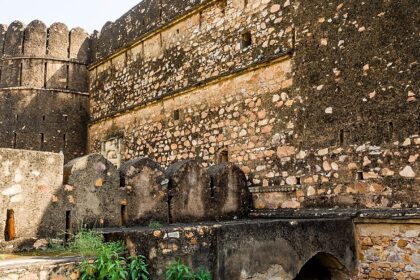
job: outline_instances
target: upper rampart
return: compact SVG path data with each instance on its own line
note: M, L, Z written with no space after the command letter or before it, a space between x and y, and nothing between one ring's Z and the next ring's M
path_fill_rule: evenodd
M13 88L17 87L32 88L42 88L68 90L82 92L87 92L87 83L86 66L88 62L90 53L90 35L80 28L76 28L69 30L67 26L61 23L55 23L48 27L42 22L38 20L34 20L26 26L21 21L14 21L9 26L5 25L0 25L0 88Z
M199 5L215 1L209 0L144 0L114 22L107 22L102 29L100 33L95 35L93 39L92 58L93 61L99 61L111 55L120 49L134 42L135 40L159 27L163 26L168 23L194 9Z

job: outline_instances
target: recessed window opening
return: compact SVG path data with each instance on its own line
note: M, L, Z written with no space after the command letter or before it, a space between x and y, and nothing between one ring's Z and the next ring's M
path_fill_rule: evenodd
M216 159L217 164L220 164L229 162L229 155L228 150L224 149L220 151L217 156L217 161Z
M356 176L357 180L364 180L364 178L363 171L357 171L357 175Z
M46 116L44 114L42 117L43 122L44 121L46 120Z
M40 150L42 151L44 148L45 137L44 133L40 133Z
M71 237L72 231L72 222L71 211L66 211L65 224L65 242L69 241Z
M67 141L66 134L65 132L63 135L63 150L66 149L67 145Z
M340 131L339 138L339 144L342 145L344 144L345 140L345 134L344 130L341 129Z
M10 209L7 210L6 218L5 237L5 241L11 241L15 239L16 239L16 230L15 223L14 210Z
M214 198L215 197L215 193L216 189L215 183L213 178L211 178L210 184L211 198Z
M44 64L44 88L48 87L47 86L47 66L48 66L46 62Z
M177 109L173 111L173 119L176 120L180 120L180 111L181 110Z
M251 46L252 44L252 39L251 32L248 31L248 32L243 33L241 36L241 49L245 49Z
M12 145L13 149L16 149L17 145L17 134L15 131L13 134L13 138Z
M16 117L16 120L19 120L19 115L17 113L15 117Z
M122 227L127 226L128 220L128 216L127 205L121 205L121 225L124 226Z
M64 120L67 121L68 121L68 115L64 115Z
M1 84L2 71L2 66L0 66L0 82Z
M199 16L199 28L201 31L203 18L203 13L204 12L200 11Z
M69 89L70 77L70 66L68 65L66 65L66 89Z
M388 125L389 140L392 141L394 137L394 127L393 122L389 122Z
M22 86L22 82L23 82L22 78L23 74L23 63L20 63L20 67L19 72L20 70L19 75L19 86Z
M296 177L296 184L297 186L301 186L301 177L297 176L299 177Z

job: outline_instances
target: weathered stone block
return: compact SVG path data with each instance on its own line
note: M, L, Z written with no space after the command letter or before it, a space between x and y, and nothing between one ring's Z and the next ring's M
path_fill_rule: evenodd
M210 198L211 194L210 187L210 178L206 170L201 166L199 162L191 160L177 162L168 167L166 173L169 178L169 216L170 222L190 222L204 220L209 216L208 210L208 206L211 205Z
M127 198L127 217L128 225L133 225L146 224L152 221L158 221L164 223L168 222L168 180L164 171L159 164L148 158L141 158L126 162L120 169L121 187L124 187L128 195Z
M122 224L121 207L125 200L125 195L120 189L119 175L115 166L101 155L97 154L91 154L71 161L64 166L64 189L61 195L65 209L62 211L67 211L67 215L70 215L71 225L72 229L77 229L85 225L89 227L97 226L114 227Z
M212 203L210 211L215 218L220 219L225 219L237 217L237 218L246 216L249 207L250 195L246 183L246 179L245 175L239 167L231 163L224 163L219 165L211 166L208 171L211 179L211 199Z

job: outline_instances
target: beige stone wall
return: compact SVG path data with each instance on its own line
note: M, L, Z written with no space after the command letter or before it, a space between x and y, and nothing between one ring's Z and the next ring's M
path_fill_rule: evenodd
M53 221L44 221L43 217L46 211L55 198L55 193L62 187L63 171L63 156L58 154L7 149L0 149L0 246L0 251L5 239L5 227L7 210L10 209L14 211L14 215L17 241L26 239L35 238L43 231L42 226L47 227L55 222ZM13 248L13 244L7 245L6 241L7 249Z
M6 266L2 267L0 263L0 280L75 280L80 279L80 274L77 268L77 263L74 259L70 258L67 260L47 260L35 262L34 264L22 264L18 265L19 261L16 261L14 265Z
M356 223L356 236L358 243L359 273L356 279L396 279L401 280L416 279L420 279L420 241L419 237L420 231L420 220L404 221L399 222L395 221L375 221L370 224L368 220L362 223Z
M254 184L262 184L268 187L273 177L281 175L272 156L276 154L277 145L281 142L281 135L273 133L274 128L287 130L289 123L287 119L277 117L277 111L290 112L290 106L294 101L281 92L289 87L293 83L290 75L291 67L291 60L281 60L266 67L252 70L185 93L180 95L98 123L92 124L89 130L89 146L91 152L101 150L101 143L114 135L122 135L124 148L123 159L127 160L139 157L148 156L165 166L176 160L189 159L198 157L209 163L215 163L219 151L225 149L229 152L229 161L239 165L246 174L252 178ZM180 120L174 120L174 113L178 109ZM282 101L280 95L285 96Z

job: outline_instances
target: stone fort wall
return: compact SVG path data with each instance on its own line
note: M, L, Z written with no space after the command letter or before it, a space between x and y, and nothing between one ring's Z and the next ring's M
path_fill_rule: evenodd
M0 118L1 122L0 135L0 147L58 152L63 151L67 160L79 156L85 152L87 112L87 73L86 66L88 62L90 45L89 35L80 28L69 30L64 24L56 23L47 28L44 23L36 20L26 26L17 20L8 26L0 24Z
M98 152L104 149L110 139L120 139L118 152L122 161L147 155L165 166L176 160L198 157L210 163L224 158L241 166L249 179L256 209L339 207L388 208L418 207L418 180L419 114L417 69L419 52L414 45L416 2L407 0L397 3L382 1L333 3L328 1L230 0L205 2L192 7L177 17L160 21L154 26L138 27L140 16L134 18L134 11L155 2L145 1L117 21L106 26L107 38L113 34L118 42L107 48L95 44L96 61L89 69L91 97L90 101L89 150ZM96 40L101 43L101 33Z

